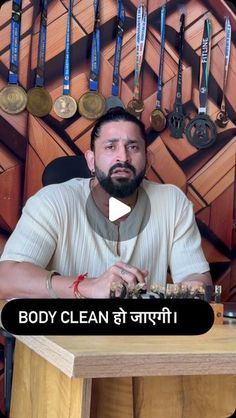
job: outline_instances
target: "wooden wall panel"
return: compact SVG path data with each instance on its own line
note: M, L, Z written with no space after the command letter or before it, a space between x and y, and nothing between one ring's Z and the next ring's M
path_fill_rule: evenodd
M236 97L235 93L236 75L236 17L224 0L187 0L183 2L156 0L148 0L148 22L147 39L141 76L142 95L145 105L142 119L147 129L149 149L153 152L153 162L146 176L151 180L161 183L171 182L182 188L193 203L203 240L203 247L210 262L214 281L218 283L223 283L225 300L232 294L231 290L236 284L236 274L234 261L236 252L235 211L235 179ZM212 26L212 50L210 71L208 112L214 121L222 99L224 35L224 15L229 14L233 30L232 50L226 94L226 103L230 121L225 130L219 129L216 143L210 149L200 150L189 144L185 135L180 140L172 139L168 127L159 135L150 128L150 114L155 106L160 54L160 7L167 2L166 35L162 106L166 113L173 110L177 77L178 55L176 44L180 13L186 13L186 32L183 56L183 102L185 111L189 118L195 116L199 103L199 60L204 18L211 18ZM12 116L0 111L0 142L25 166L24 191L25 199L31 195L41 187L41 176L44 168L52 159L64 155L82 154L89 146L91 129L95 123L77 114L70 120L62 120L52 110L49 116L39 119L29 116L26 111L20 115ZM90 55L94 15L93 0L75 0L73 10L71 60L71 94L77 99L88 90L90 70ZM48 14L45 80L46 86L54 101L62 92L65 39L68 0L50 0ZM40 15L39 10L39 1L23 0L23 7L19 81L27 90L34 85ZM101 68L99 80L99 91L107 98L111 93L111 87L115 46L115 31L117 11L116 0L101 0ZM135 28L137 0L124 0L126 19L125 23L120 71L120 95L125 106L131 98L134 86L135 44ZM4 4L0 10L0 89L6 85L8 72L11 1ZM1 227L8 225L4 218ZM26 147L27 155L25 164Z
M2 228L9 232L15 228L17 222L21 212L21 206L22 202L21 199L22 191L23 169L23 165L4 145L0 143L0 228Z

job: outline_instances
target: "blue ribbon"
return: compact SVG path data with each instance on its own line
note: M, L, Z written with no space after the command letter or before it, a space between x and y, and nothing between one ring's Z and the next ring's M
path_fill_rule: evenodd
M119 71L120 63L121 51L122 43L125 18L125 12L122 0L117 0L118 14L117 34L116 37L115 55L114 62L113 76L112 89L112 95L117 96L118 96L119 92Z
M91 68L89 86L90 91L97 91L98 89L98 80L100 65L100 11L100 7L99 0L94 0L94 7L95 19L93 35L92 41L91 62Z
M160 56L159 71L157 89L157 93L156 108L159 109L161 108L162 90L163 73L164 59L164 55L165 35L165 29L166 11L166 7L164 4L161 9L161 49Z
M66 40L65 52L64 67L64 74L63 93L65 95L69 95L70 91L70 53L71 33L71 21L73 4L73 0L70 0L69 3L68 16L67 21Z
M9 84L17 84L18 82L18 77L19 57L20 35L21 24L22 4L22 0L13 0L12 7L11 29L10 42L10 67L8 76L8 80Z
M44 83L44 74L45 64L46 46L46 42L47 20L47 0L42 0L41 5L42 8L41 13L40 31L39 35L38 52L37 69L35 85L37 87L43 87Z

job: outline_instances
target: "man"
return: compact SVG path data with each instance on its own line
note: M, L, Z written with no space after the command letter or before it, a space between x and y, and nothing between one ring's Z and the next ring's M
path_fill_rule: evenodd
M94 176L90 179L74 179L61 184L46 186L28 200L15 230L6 244L0 263L0 298L23 297L65 297L108 298L113 283L131 287L139 283L143 286L153 283L165 284L168 266L174 282L185 281L195 285L211 285L209 269L201 248L199 232L197 228L191 204L181 190L171 185L160 185L145 180L144 176L148 165L145 129L143 123L122 109L114 109L100 118L95 125L91 135L91 149L85 153L88 166ZM109 199L112 195L131 207L131 213L114 224L109 221ZM138 226L137 233L125 240L120 237L120 231L131 231L133 225ZM114 241L106 233L109 226L116 232ZM150 215L144 226L143 218L147 217L147 200L150 207ZM56 270L60 275L48 272ZM105 235L98 229L102 226ZM92 217L94 222L91 227ZM87 272L87 277L82 275Z

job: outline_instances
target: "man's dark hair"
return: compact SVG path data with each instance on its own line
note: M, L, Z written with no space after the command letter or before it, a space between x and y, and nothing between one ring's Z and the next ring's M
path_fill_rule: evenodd
M133 115L124 109L120 107L118 107L110 110L99 118L96 122L91 133L91 140L90 147L93 152L94 150L95 144L95 140L99 137L101 128L104 124L115 121L120 121L131 122L135 124L140 130L141 135L145 142L145 147L147 143L146 138L147 140L147 138L144 124Z

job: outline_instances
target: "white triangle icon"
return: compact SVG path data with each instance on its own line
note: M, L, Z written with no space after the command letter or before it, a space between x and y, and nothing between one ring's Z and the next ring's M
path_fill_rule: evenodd
M109 200L109 219L112 223L125 215L130 212L131 212L131 207L125 204L116 198L110 197Z

